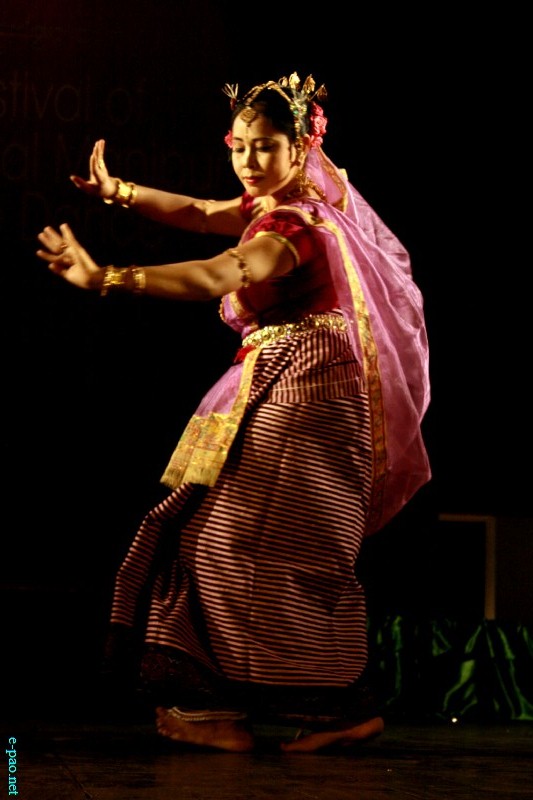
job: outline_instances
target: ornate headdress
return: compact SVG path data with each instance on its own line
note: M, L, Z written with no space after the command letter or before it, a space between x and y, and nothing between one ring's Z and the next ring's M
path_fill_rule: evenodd
M326 131L327 119L315 99L324 99L327 95L324 83L317 89L312 75L308 76L302 85L298 73L294 72L288 77L282 77L277 82L271 81L255 86L245 94L242 100L238 98L238 84L225 84L222 91L229 97L232 111L240 104L243 108L241 115L243 121L249 124L257 117L258 111L253 108L253 103L261 92L265 89L275 90L287 103L294 119L294 128L296 143L301 143L303 123L309 106L311 146L318 147L322 144L323 136ZM231 146L232 139L231 131L225 137L226 145ZM288 87L291 91L291 96L284 90Z

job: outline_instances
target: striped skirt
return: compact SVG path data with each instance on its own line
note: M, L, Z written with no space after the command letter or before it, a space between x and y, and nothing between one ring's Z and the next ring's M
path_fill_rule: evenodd
M257 362L247 408L240 429L214 488L184 484L147 514L117 575L111 622L129 628L142 624L144 642L148 648L187 654L215 674L234 681L273 686L308 686L343 687L357 680L367 663L365 592L357 579L356 564L365 525L372 481L372 450L367 398L346 332L320 329L298 338L286 338L264 348Z

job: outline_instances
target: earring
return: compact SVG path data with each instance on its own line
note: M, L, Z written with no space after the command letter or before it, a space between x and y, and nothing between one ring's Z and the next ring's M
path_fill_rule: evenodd
M301 166L297 173L296 177L296 181L295 192L299 195L304 195L306 191L309 187L310 182L303 168Z
M298 198L311 195L311 193L315 193L319 199L325 202L327 201L326 196L323 190L307 176L303 167L300 167L295 178L295 186L293 190L286 195L286 198Z

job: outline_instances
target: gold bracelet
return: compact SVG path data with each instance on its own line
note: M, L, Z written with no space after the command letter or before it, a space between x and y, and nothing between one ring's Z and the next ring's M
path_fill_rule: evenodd
M110 264L105 270L100 295L104 297L113 291L126 291L130 290L135 294L144 294L146 286L146 278L145 269L138 267L118 268ZM131 273L131 281L128 279Z
M109 204L118 204L126 208L131 207L135 202L137 198L138 188L133 182L124 182L119 178L115 178L116 188L115 192L111 197L103 198L104 203Z
M237 259L238 265L241 272L241 279L242 285L245 289L250 285L251 281L251 276L250 269L247 264L245 260L237 248L231 248L227 250L226 249L226 253L236 259Z
M136 294L144 294L146 287L146 274L144 269L139 267L132 267L131 272L133 279L133 292Z
M137 199L138 189L137 185L136 184L132 182L128 182L128 184L127 184L131 189L131 191L127 205L128 208L134 205Z
M104 275L100 293L101 297L104 297L108 295L110 291L124 289L125 287L128 269L118 268L112 265L110 265L104 268Z

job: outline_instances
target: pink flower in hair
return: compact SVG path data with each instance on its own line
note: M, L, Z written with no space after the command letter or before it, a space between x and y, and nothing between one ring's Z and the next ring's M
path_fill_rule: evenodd
M311 103L310 125L311 147L320 147L323 142L323 136L325 135L327 126L327 119L324 115L323 109L315 102Z
M224 141L229 148L233 148L233 135L231 130L229 130L224 138Z

